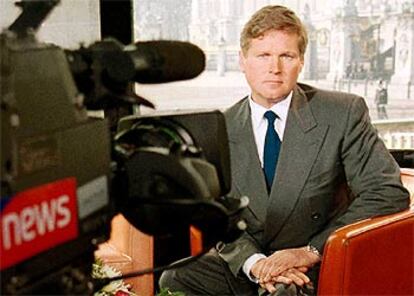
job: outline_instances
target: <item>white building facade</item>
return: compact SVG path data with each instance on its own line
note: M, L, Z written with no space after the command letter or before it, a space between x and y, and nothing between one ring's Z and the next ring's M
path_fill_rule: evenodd
M267 0L191 0L191 14L189 26L189 40L204 49L208 58L207 68L222 73L229 70L238 70L239 36L243 26L252 14L264 5L275 4L286 5L296 12L302 19L308 28L309 42L305 59L306 60L303 78L313 80L329 80L333 81L346 79L363 80L374 80L383 79L387 81L391 91L398 92L398 96L405 99L414 98L414 1L400 0L337 0L333 1L317 0L275 1Z

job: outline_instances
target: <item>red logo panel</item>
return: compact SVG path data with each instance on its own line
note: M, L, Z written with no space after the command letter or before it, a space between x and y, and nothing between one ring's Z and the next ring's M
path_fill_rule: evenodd
M52 248L67 241L74 239L78 236L78 223L76 189L76 182L75 178L67 178L51 183L32 188L19 193L12 197L2 210L1 215L1 251L0 270L14 265L37 254Z

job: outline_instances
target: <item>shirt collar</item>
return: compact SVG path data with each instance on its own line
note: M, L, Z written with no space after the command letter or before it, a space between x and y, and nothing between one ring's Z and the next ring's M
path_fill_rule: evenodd
M286 122L288 114L290 104L292 99L293 93L293 91L291 91L286 98L275 104L269 109L268 109L257 103L252 99L251 94L249 97L249 103L251 111L253 127L254 129L258 128L258 127L264 119L264 113L269 110L270 110L274 112L278 115L278 117L282 122Z

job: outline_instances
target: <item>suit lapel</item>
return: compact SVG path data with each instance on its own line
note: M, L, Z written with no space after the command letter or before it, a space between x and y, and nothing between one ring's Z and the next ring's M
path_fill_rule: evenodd
M237 114L232 119L230 127L229 138L232 149L232 169L234 176L234 184L240 192L248 196L250 200L249 207L258 220L264 221L266 213L266 207L268 196L264 177L257 151L253 133L250 113L250 109L247 98L241 104Z
M265 241L267 242L277 235L293 210L295 206L320 149L329 126L318 126L318 125L311 111L306 95L300 88L296 87L293 94L292 101L289 112L275 177L267 207L268 209L265 224Z

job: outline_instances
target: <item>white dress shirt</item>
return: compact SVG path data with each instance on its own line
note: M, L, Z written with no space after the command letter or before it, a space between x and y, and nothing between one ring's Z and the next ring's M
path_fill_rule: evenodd
M269 109L267 109L254 101L249 96L249 103L251 111L251 115L252 125L254 135L257 149L262 168L263 166L263 159L265 138L267 129L268 122L264 116L265 112L270 110L274 112L278 117L275 122L275 129L281 141L283 141L283 137L287 119L289 108L291 102L292 96L292 90L289 95L285 99L274 105Z
M268 122L264 116L265 112L270 110L274 112L278 117L275 122L275 129L281 141L283 141L284 132L287 120L288 113L291 101L293 92L291 91L285 99L274 105L269 109L267 109L259 104L252 100L251 95L249 98L249 102L251 113L252 126L257 149L258 155L263 169L263 162L264 148L265 138ZM259 259L266 258L264 254L257 253L249 257L244 263L242 268L247 277L252 281L258 283L257 279L251 277L250 271L253 266Z

